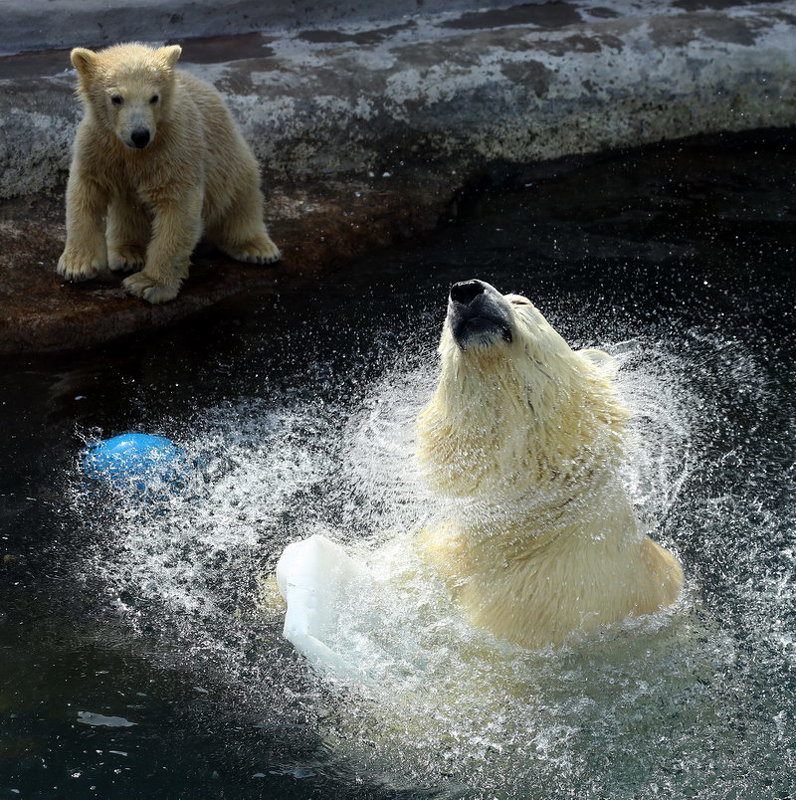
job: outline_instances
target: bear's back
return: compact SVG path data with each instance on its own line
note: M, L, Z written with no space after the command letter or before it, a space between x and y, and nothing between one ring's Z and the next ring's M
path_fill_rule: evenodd
M175 99L175 116L180 115L179 106L192 107L191 111L185 110L183 116L195 116L197 125L201 127L204 148L205 168L205 202L203 217L208 225L212 225L217 216L225 214L236 200L230 193L230 188L242 183L259 185L259 167L243 137L222 95L210 84L183 70L176 72Z

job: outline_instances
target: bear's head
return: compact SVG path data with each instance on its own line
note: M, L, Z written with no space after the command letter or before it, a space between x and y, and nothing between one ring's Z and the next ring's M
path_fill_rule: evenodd
M440 345L441 369L436 391L418 419L418 460L432 488L449 496L479 499L517 497L546 492L616 464L621 457L624 427L628 412L619 402L611 379L613 360L601 351L574 352L527 298L513 294L504 295L489 284L477 279L458 283L451 288Z
M134 150L148 148L156 138L158 127L168 116L174 81L174 68L181 54L181 48L176 45L156 49L137 44L121 44L96 52L83 48L76 48L71 51L71 61L79 76L79 93L87 109L101 125L116 135L124 145Z

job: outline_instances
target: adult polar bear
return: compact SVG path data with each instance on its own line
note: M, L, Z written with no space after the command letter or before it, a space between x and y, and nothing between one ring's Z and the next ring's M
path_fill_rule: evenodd
M682 569L674 556L643 534L619 475L627 412L618 399L611 378L612 358L598 350L574 351L524 296L502 294L484 281L471 280L453 285L440 344L441 372L434 396L418 418L418 462L432 489L450 500L451 516L423 531L417 541L422 557L447 584L469 621L501 638L531 648L561 644L569 634L655 612L675 602L682 587ZM284 634L314 662L335 667L341 656L324 646L324 633L335 621L337 600L348 591L362 593L368 572L350 559L339 545L319 536L288 546L277 568L277 580L288 605Z
M459 499L459 511L449 523L424 532L420 542L425 555L447 582L472 623L506 639L530 647L561 643L568 634L659 610L675 601L682 586L682 569L674 556L640 532L639 523L619 476L627 412L618 400L610 375L613 359L598 350L575 352L525 297L502 294L485 282L473 280L453 285L440 346L442 369L434 398L420 416L418 458L431 485L440 493Z

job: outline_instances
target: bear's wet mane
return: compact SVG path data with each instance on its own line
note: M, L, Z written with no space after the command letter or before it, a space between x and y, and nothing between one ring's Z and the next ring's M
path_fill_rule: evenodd
M452 497L485 497L548 494L577 480L580 486L587 475L615 468L621 456L624 426L628 413L620 403L612 382L590 360L572 350L534 307L515 309L514 342L464 351L454 343L447 325L440 344L442 367L435 395L419 418L419 462L434 489Z

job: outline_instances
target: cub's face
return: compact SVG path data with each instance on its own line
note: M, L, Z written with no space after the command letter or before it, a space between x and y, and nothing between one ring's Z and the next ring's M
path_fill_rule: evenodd
M155 139L162 112L164 101L165 82L160 74L154 70L141 70L120 76L108 86L104 87L102 100L116 136L130 149L143 149L149 146Z
M126 147L135 150L144 150L155 141L159 124L167 112L174 80L173 68L181 52L177 45L156 50L138 45L120 45L97 53L79 47L72 51L71 60L79 74L81 95L86 99L98 119L119 138Z

